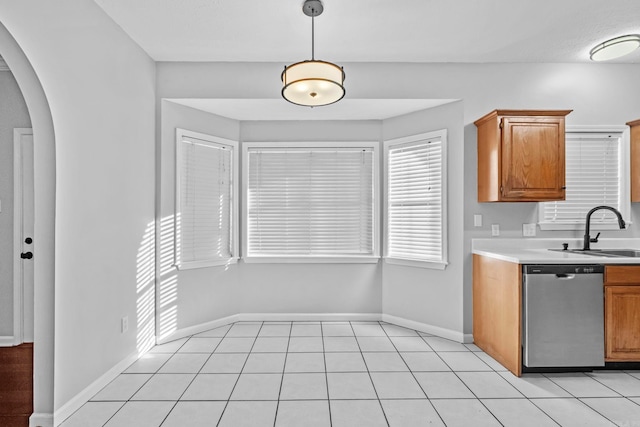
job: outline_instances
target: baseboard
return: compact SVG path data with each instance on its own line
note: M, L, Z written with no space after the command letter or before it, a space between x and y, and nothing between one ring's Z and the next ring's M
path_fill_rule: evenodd
M240 319L239 321L377 321L381 320L381 315L378 313L242 313L238 315Z
M382 319L380 313L240 313L231 316L177 330L172 333L161 338L157 337L157 344L162 344L196 334L232 323L242 321L378 321Z
M157 344L162 344L179 339L220 327L235 322L240 321L240 315L237 314L229 316L223 318L208 322L192 326L176 330L170 334L162 337L156 337Z
M473 343L473 336L470 334L464 334L460 332L440 327L403 318L387 314L382 314L382 320L389 323L426 333L458 342L463 343Z
M200 333L212 329L236 322L243 321L380 321L380 320L462 343L473 343L473 334L464 334L460 332L411 320L386 314L372 313L240 313L231 316L177 330L170 334L161 338L157 338L157 344L161 344Z
M75 412L83 405L103 388L112 381L141 356L137 351L125 358L100 377L54 412L52 423L41 426L51 426L60 424ZM30 426L35 424L30 424Z
M53 414L45 413L33 413L29 419L29 427L52 427L54 426L53 422L54 418Z
M0 336L0 347L11 347L16 345L14 340L14 336Z

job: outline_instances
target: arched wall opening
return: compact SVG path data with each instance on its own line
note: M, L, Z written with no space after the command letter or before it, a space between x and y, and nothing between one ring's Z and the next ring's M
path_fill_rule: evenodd
M55 251L55 137L52 117L48 101L41 84L30 62L16 41L3 24L0 22L0 52L14 75L28 108L34 134L35 206L34 257L34 413L31 419L31 425L53 425L54 386L54 327L55 269L54 265Z

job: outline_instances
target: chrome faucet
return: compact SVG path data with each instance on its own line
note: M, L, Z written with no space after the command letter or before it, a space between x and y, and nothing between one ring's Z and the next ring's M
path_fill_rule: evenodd
M612 211L617 217L620 229L625 229L626 225L624 221L620 212L616 209L612 207L603 205L595 207L588 212L586 216L585 232L584 239L583 250L590 250L590 243L596 243L600 234L599 232L596 237L592 239L590 236L590 224L591 216L595 211L604 209Z

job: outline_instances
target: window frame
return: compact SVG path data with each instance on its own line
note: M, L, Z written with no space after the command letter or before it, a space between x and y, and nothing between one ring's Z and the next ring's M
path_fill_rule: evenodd
M380 197L379 168L379 143L374 141L346 142L342 141L290 142L278 142L261 141L257 142L242 142L242 218L241 222L242 244L242 260L246 263L327 263L349 264L377 263L380 258L380 240L379 236L380 224ZM348 255L342 254L334 256L302 256L266 255L248 254L248 246L249 235L248 230L249 216L248 195L249 173L249 150L256 148L268 149L273 148L279 149L294 148L308 149L317 148L324 149L363 148L372 149L373 187L373 196L372 235L373 255Z
M619 170L620 180L619 184L620 198L620 211L627 225L631 225L630 176L630 132L627 126L597 126L567 126L565 130L565 135L572 133L610 133L620 134L620 142L619 153L620 159ZM540 230L545 231L580 230L584 230L586 217L571 223L557 223L544 221L544 214L543 201L537 204L537 222ZM589 229L598 231L611 230L619 230L618 222L612 219L612 222L604 224L592 221Z
M180 128L176 128L175 155L174 171L175 175L174 224L174 231L173 235L174 241L174 266L179 270L185 270L208 267L222 266L237 263L239 256L239 229L238 220L239 198L239 155L238 151L239 143L233 140ZM178 220L181 210L181 167L183 156L180 144L184 137L199 140L212 145L232 147L231 162L232 167L231 178L231 195L232 199L230 207L230 233L231 257L228 258L181 262L180 257Z
M448 201L447 197L448 179L447 159L448 147L448 134L447 129L442 129L438 130L426 132L409 136L383 141L384 155L384 186L383 190L384 216L383 234L384 244L384 253L383 258L386 263L400 265L430 269L445 270L448 264ZM389 151L394 147L433 139L439 139L442 145L441 162L441 235L442 246L441 248L442 258L439 260L419 260L402 258L389 256Z

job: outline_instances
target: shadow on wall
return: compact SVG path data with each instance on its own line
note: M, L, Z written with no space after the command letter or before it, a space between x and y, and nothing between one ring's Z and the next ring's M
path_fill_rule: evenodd
M160 228L159 277L159 289L156 318L157 337L159 341L169 336L177 330L177 287L178 281L177 272L174 255L175 247L175 217L172 215L161 219Z
M155 283L154 279L155 275L155 221L148 224L145 230L137 255L137 272L136 276L137 286L136 315L137 329L137 350L139 355L143 354L155 345L155 327L154 323L155 319Z

